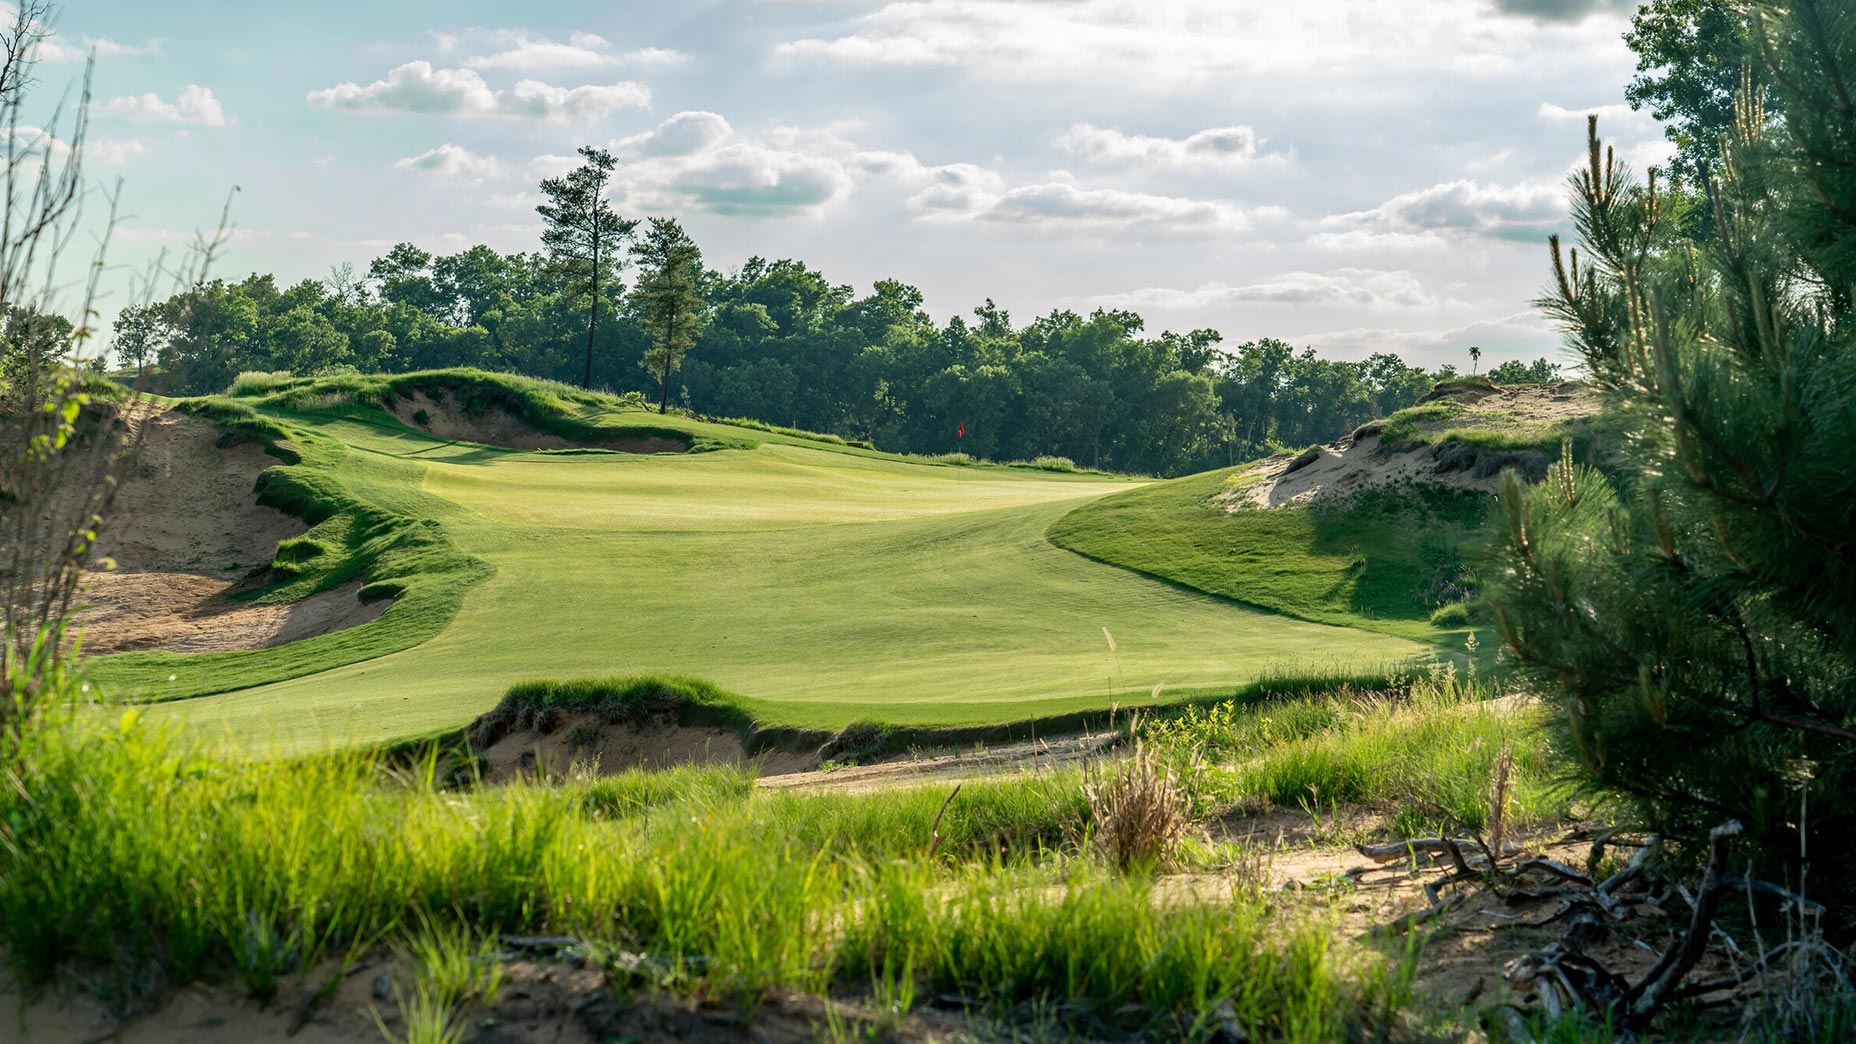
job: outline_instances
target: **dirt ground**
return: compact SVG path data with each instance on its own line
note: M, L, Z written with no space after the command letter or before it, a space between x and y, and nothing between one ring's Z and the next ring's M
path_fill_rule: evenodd
M506 411L494 408L475 415L466 414L460 403L442 395L436 397L423 391L415 391L410 398L396 399L393 411L404 423L442 439L468 442L525 450L582 448L592 446L626 452L647 454L687 452L687 445L676 440L660 438L617 439L595 443L576 442L538 429Z
M850 1030L845 1039L886 1039L901 1042L977 1039L960 1031L971 1024L962 1014L928 1009L911 1014L886 1038L868 1031L883 1022L882 1014L864 1005L775 989L748 1012L735 1004L709 1003L648 992L632 994L629 982L615 982L570 946L541 956L524 956L527 940L519 940L502 965L502 981L494 1003L471 1010L462 1039L470 1044L592 1044L609 1041L798 1044L828 1039L832 1022ZM329 962L305 977L284 979L273 1002L262 1006L232 986L188 986L154 1009L118 1021L68 987L25 1002L11 982L0 976L0 1041L33 1044L271 1044L288 1040L300 1044L370 1044L406 1038L397 996L409 984L405 966L386 954L375 954L345 970Z
M118 492L112 517L98 538L98 561L113 558L116 568L86 574L79 623L85 652L102 653L147 649L193 652L263 648L363 623L383 613L388 602L361 603L355 583L286 605L256 605L227 597L250 586L270 563L279 541L302 534L306 528L300 520L257 503L254 486L260 473L279 462L253 443L220 448L221 431L215 424L154 403L132 404L129 424L141 434L142 445Z
M483 781L496 785L525 777L560 778L579 768L599 776L637 769L658 769L697 764L727 764L753 767L762 789L795 789L846 794L867 793L900 787L1013 774L1046 772L1077 765L1105 750L1110 736L1081 735L955 750L895 753L855 764L831 766L818 750L765 750L750 756L738 732L728 728L673 725L602 724L594 713L564 715L546 732L511 731L482 752Z
M1384 445L1376 428L1370 425L1338 441L1314 449L1312 459L1303 460L1305 454L1283 454L1263 460L1242 474L1241 484L1220 498L1229 509L1287 507L1400 482L1417 481L1489 493L1499 492L1502 481L1499 471L1480 475L1426 446L1397 449ZM1600 408L1596 392L1576 385L1502 387L1497 389L1459 388L1446 390L1444 397L1463 404L1467 412L1449 423L1456 426L1474 426L1481 422L1500 429L1535 430L1594 413Z

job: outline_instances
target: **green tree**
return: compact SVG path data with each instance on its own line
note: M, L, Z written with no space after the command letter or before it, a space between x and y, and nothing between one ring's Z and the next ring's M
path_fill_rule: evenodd
M1856 12L1842 4L1796 0L1759 7L1755 25L1781 107L1779 120L1767 119L1757 89L1739 95L1704 242L1692 244L1670 237L1672 202L1613 162L1592 129L1589 166L1576 180L1574 210L1586 257L1576 271L1554 252L1553 311L1610 396L1625 458L1611 477L1567 460L1536 488L1505 483L1506 539L1491 596L1505 643L1554 705L1562 740L1592 785L1629 801L1646 824L1699 848L1710 826L1732 816L1745 823L1759 871L1799 882L1803 859L1842 870L1856 852L1856 627L1856 477L1848 451L1856 440L1856 135L1847 86L1856 82ZM1841 872L1810 877L1813 895L1852 909L1856 878Z
M1665 136L1678 147L1670 172L1679 183L1696 188L1719 163L1721 143L1734 123L1734 99L1743 72L1756 58L1750 17L1743 5L1732 0L1649 0L1634 16L1624 40L1638 56L1637 74L1625 91L1633 109L1646 109L1664 124Z
M120 363L135 369L138 381L145 376L148 365L154 360L166 333L161 307L156 304L126 306L119 312L112 325L112 346Z
M586 162L563 177L544 179L539 187L549 201L536 207L546 226L541 237L550 257L588 297L588 317L582 387L591 388L601 286L608 275L615 284L623 257L622 248L635 232L638 221L619 217L605 197L616 160L609 152L586 145L577 151Z
M707 323L707 308L701 289L703 275L700 251L674 218L651 218L645 235L631 249L640 273L629 299L651 342L643 357L643 367L658 380L660 414L667 412L670 376L677 372Z
M6 399L16 399L15 393L35 394L34 390L46 388L54 371L66 363L74 347L74 326L69 320L55 313L38 311L28 307L8 306L0 323L0 391ZM7 403L8 411L16 415L27 403L15 401Z
M1517 360L1508 360L1492 368L1487 376L1493 383L1506 385L1527 384L1551 384L1560 381L1560 366L1545 358L1539 358L1530 364Z

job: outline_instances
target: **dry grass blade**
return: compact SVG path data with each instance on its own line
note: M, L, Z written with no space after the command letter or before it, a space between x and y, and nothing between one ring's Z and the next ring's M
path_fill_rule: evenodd
M1505 847L1507 822L1506 814L1509 806L1512 786L1513 764L1512 750L1504 744L1492 768L1489 794L1488 839L1488 852L1492 867L1499 863Z
M1188 825L1189 790L1181 773L1139 745L1132 756L1105 770L1097 768L1087 774L1083 785L1093 829L1088 835L1091 845L1108 864L1121 871L1164 868L1172 863Z

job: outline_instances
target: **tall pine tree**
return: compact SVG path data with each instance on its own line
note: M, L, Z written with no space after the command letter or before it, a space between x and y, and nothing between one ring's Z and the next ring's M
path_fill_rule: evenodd
M616 160L609 152L588 146L577 150L586 162L563 177L544 179L539 187L549 201L535 208L546 224L541 239L552 261L568 275L573 290L585 293L589 303L583 387L591 388L602 283L611 283L616 291L617 274L624 259L622 246L633 234L638 221L619 217L606 199L606 191Z
M660 384L660 414L667 411L670 378L679 368L705 326L707 318L706 303L701 292L702 268L700 251L674 218L651 218L645 235L632 249L641 272L629 300L651 342L643 357L643 366Z
M1537 487L1505 487L1506 538L1491 594L1505 642L1554 705L1562 739L1594 787L1625 799L1645 822L1677 840L1699 843L1715 822L1741 818L1755 844L1759 871L1799 882L1806 863L1844 869L1856 848L1856 612L1856 109L1856 10L1841 2L1790 0L1751 8L1760 70L1747 70L1716 176L1706 183L1707 222L1685 221L1651 177L1639 184L1591 132L1589 167L1574 178L1574 217L1583 247L1564 254L1554 242L1555 285L1544 302L1608 394L1625 433L1622 462L1607 475L1567 460ZM1856 912L1856 876L1842 871L1809 878L1813 893ZM1765 112L1757 83L1772 83L1779 111ZM1676 230L1700 227L1706 238L1688 241Z

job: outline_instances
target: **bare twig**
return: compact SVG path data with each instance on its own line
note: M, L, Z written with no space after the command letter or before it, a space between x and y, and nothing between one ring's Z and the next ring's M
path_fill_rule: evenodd
M936 854L941 840L940 828L943 818L951 804L962 788L963 782L957 784L943 802L933 822L931 829L931 839L927 854L928 858L932 860Z

